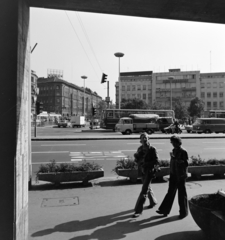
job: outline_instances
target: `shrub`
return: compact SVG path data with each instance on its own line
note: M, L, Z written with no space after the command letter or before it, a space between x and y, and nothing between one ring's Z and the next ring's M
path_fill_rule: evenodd
M83 161L77 165L76 165L73 163L62 163L58 165L55 160L51 160L50 163L45 164L41 164L37 173L49 173L51 172L55 173L60 172L65 172L88 171L100 170L103 167L98 164L93 162L94 163Z
M117 172L118 169L138 169L138 165L137 164L134 160L135 159L131 159L130 157L126 158L123 158L117 161L116 166L116 167L112 169L113 172Z

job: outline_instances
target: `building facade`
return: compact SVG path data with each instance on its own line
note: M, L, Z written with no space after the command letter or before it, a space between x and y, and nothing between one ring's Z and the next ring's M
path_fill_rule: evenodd
M36 71L31 70L31 113L34 114L35 114L35 105L37 98L37 96L39 92L39 90L37 86L37 81L38 77L35 72Z
M68 117L76 115L83 115L85 111L85 115L90 117L92 109L92 105L97 106L102 99L96 92L92 92L89 88L85 88L85 93L83 88L56 77L52 77L48 78L38 78L37 83L39 90L38 101L43 102L43 110L49 112L53 112L58 113L65 117ZM84 94L85 96L85 101L84 100ZM86 108L84 112L84 107Z
M151 71L139 72L125 72L120 74L121 86L121 99L129 99L138 98L144 100L150 106L155 103L165 109L171 109L171 104L173 109L173 107L177 98L181 98L187 108L189 106L192 99L197 97L203 100L205 104L205 110L216 109L225 109L225 73L200 73L200 71L180 71L180 69L171 69L167 72L155 73ZM119 93L119 83L116 82L116 106L118 109Z

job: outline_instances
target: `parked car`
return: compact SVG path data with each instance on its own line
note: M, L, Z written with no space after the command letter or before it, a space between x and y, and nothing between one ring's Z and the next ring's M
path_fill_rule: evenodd
M191 133L193 129L193 126L191 125L187 125L186 124L185 129L187 132L187 133Z
M68 120L60 120L58 123L58 127L61 128L59 127L64 127L65 128L69 126L69 124Z

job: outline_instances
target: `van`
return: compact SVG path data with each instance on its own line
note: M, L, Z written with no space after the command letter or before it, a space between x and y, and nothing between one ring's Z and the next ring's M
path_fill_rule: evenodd
M225 133L225 119L223 118L198 118L194 123L192 132L203 133L214 133L212 132L218 133L220 132Z
M123 134L127 134L143 132L144 131L150 134L154 133L154 132L159 130L158 127L158 125L156 121L159 116L155 114L130 114L129 117L126 117L120 118L119 122L116 125L115 129L117 132L121 132Z

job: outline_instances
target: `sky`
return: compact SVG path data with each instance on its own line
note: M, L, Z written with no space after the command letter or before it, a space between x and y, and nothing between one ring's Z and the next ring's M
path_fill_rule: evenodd
M124 52L124 57L120 58L120 72L150 71L157 72L168 72L168 69L179 68L183 71L200 71L201 73L218 72L225 72L225 26L221 24L216 24L193 22L132 17L71 11L31 8L30 25L30 44L32 49L37 42L37 45L31 55L31 69L35 71L38 77L47 77L47 73L48 69L62 70L64 80L82 87L84 86L84 81L80 76L87 76L85 82L85 86L96 92L104 99L107 95L107 83L101 84L102 73L107 74L109 83L109 95L111 100L115 103L115 84L118 80L119 72L119 60L113 54L117 52Z

